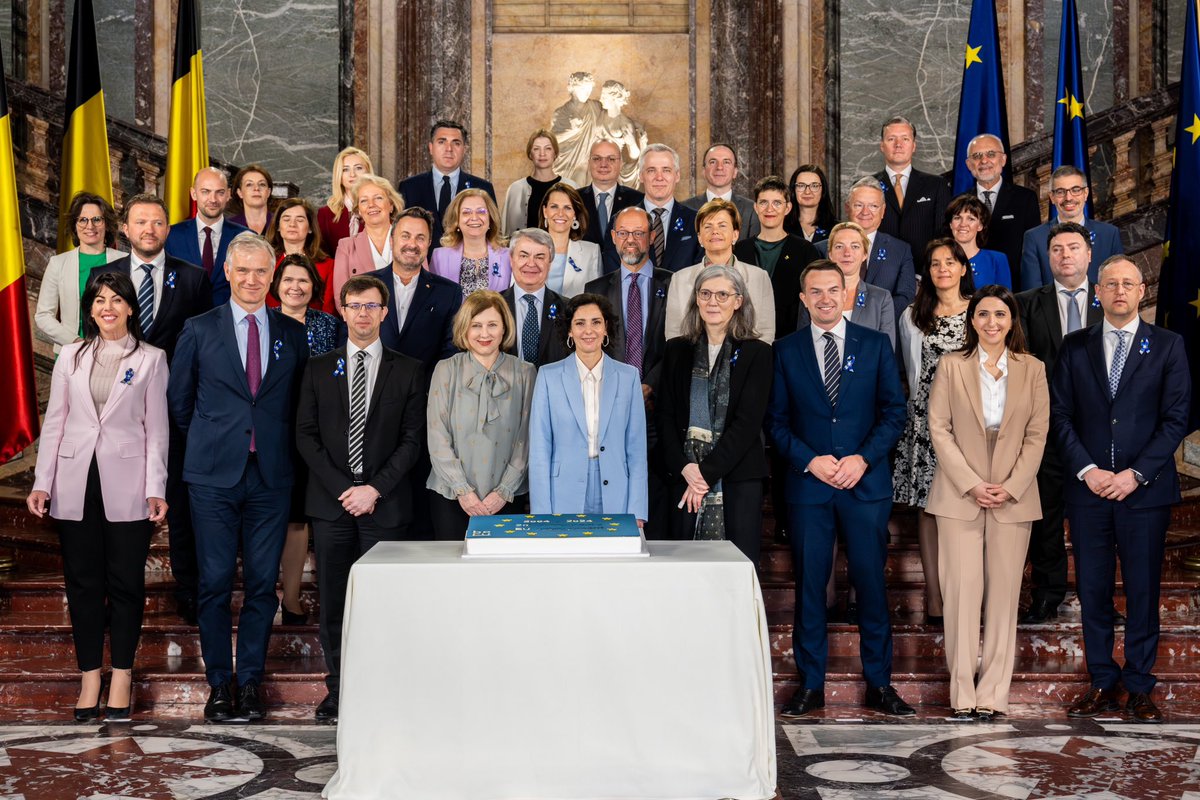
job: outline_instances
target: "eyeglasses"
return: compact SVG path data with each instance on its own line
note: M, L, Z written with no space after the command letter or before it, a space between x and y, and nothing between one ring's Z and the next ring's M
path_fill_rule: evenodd
M1131 293L1137 289L1141 284L1140 282L1126 281L1119 282L1115 281L1107 281L1099 285L1107 292L1115 292L1122 289L1124 292Z
M706 303L711 300L715 299L719 305L725 305L734 297L741 296L737 293L733 293L722 290L714 292L706 289L697 290L696 297L702 303Z
M796 191L803 192L807 191L818 192L822 189L822 182L804 183L798 183L793 184L793 187Z
M786 202L781 200L771 200L761 199L755 202L755 207L762 209L781 209L786 206Z
M864 210L869 210L872 212L877 212L881 210L882 206L881 204L855 202L850 205L850 209L854 212L860 212Z
M89 225L94 226L101 226L105 221L103 217L80 217L76 220L78 225L86 227Z
M1065 198L1068 194L1073 197L1078 197L1088 190L1086 186L1073 186L1075 187L1051 189L1050 194L1053 198L1060 199Z
M977 162L985 160L993 160L1004 154L1000 151L990 150L988 151L972 153L967 156L969 160Z
M373 312L377 311L383 308L383 304L374 302L361 303L357 302L353 303L347 303L342 307L356 313L362 310Z
M649 234L649 232L640 230L636 231L617 230L612 233L616 238L622 241L626 240L630 236L639 241L645 239Z

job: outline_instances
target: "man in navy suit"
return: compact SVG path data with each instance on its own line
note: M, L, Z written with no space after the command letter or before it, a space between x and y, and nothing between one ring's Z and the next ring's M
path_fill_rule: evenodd
M554 255L554 243L548 232L538 228L523 228L512 234L509 250L514 284L501 293L513 315L516 335L514 345L506 351L538 367L568 357L564 337L561 327L567 301L546 285Z
M276 580L289 516L293 471L291 457L297 387L309 352L305 326L264 304L275 266L275 252L263 237L247 231L230 243L225 271L233 300L186 322L179 338L168 387L168 403L174 420L187 437L183 477L189 486L199 566L198 612L201 644L210 691L204 714L208 721L259 720L265 716L260 693L267 646L277 605ZM244 598L238 624L236 681L231 643L232 623L230 607L241 546Z
M131 255L93 270L92 276L105 272L120 272L128 274L139 291L141 320L146 341L164 350L169 365L173 358L178 338L187 320L212 308L211 283L201 268L166 254L163 249L168 230L168 214L164 202L154 194L139 194L128 199L124 210L122 232L131 245ZM197 622L196 598L198 577L194 535L192 530L187 487L182 478L185 447L184 437L177 426L171 425L167 485L169 543L171 570L176 583L175 593L178 613L189 625Z
M825 588L832 566L833 543L840 528L845 537L850 577L858 592L860 648L868 707L896 716L915 714L891 686L892 640L884 572L887 553L887 524L893 501L889 452L901 436L907 412L892 345L886 335L846 321L842 313L846 281L838 266L823 260L807 266L801 276L802 298L813 322L775 343L775 370L768 416L772 438L788 467L786 489L795 575L794 653L802 684L781 713L796 717L823 706L827 655Z
M1102 323L1066 336L1052 382L1051 417L1066 477L1066 505L1076 565L1076 580L1091 688L1068 709L1068 717L1092 717L1119 709L1119 683L1129 692L1125 707L1135 722L1160 723L1163 716L1151 698L1159 633L1159 601L1161 568L1172 505L1182 498L1173 454L1189 430L1190 376L1183 340L1179 335L1140 320L1138 310L1146 289L1140 269L1123 256L1112 256L1100 266L1098 295L1105 314ZM1119 556L1126 604L1124 668L1114 661L1114 571Z
M968 144L966 166L976 180L974 191L979 200L989 209L991 216L987 232L987 248L1004 253L1009 261L1010 274L1020 280L1021 256L1025 233L1040 225L1040 209L1036 194L1031 190L1002 177L1007 157L1000 139L993 134L983 133L974 137ZM1034 287L1019 286L1020 290Z
M639 162L639 173L645 192L643 205L650 219L650 256L655 268L673 273L690 266L700 263L703 253L700 247L695 225L696 212L674 199L674 191L681 177L678 154L666 144L656 143L648 146L642 153ZM614 247L603 252L606 273L616 271L620 266L620 257Z
M224 212L229 199L228 181L223 172L207 166L196 173L190 193L197 210L196 216L172 225L165 244L168 255L202 267L212 283L212 304L219 306L228 303L230 295L229 283L224 272L228 244L237 236L248 229L224 218Z
M881 129L880 149L885 159L885 167L873 176L884 190L887 210L880 227L883 232L907 243L916 257L923 258L928 241L941 235L945 225L945 212L950 199L950 188L941 176L916 170L911 163L916 149L916 131L912 121L898 116L885 121Z
M1040 225L1028 231L1024 238L1020 278L1020 287L1025 290L1051 283L1053 278L1048 259L1048 244L1050 229L1056 224L1072 222L1082 225L1088 232L1092 256L1088 271L1089 282L1098 282L1099 265L1112 256L1124 253L1119 231L1115 226L1086 218L1085 211L1090 192L1085 175L1077 167L1065 165L1052 172L1050 184L1050 200L1057 212L1057 220Z
M405 178L398 187L407 207L415 206L426 210L434 215L432 241L435 245L439 243L443 234L443 220L446 209L457 194L464 189L472 188L485 190L495 203L496 197L492 184L483 178L472 175L462 170L468 144L468 132L461 123L449 120L438 120L432 125L428 147L433 169Z
M589 175L592 183L580 189L580 195L588 214L589 224L584 234L584 239L599 245L603 251L614 249L610 235L617 213L624 208L641 204L643 200L642 192L620 184L621 154L616 144L607 140L598 140L591 145L589 156ZM602 206L604 213L599 213Z
M892 295L894 312L898 321L904 309L910 305L916 293L916 278L912 251L907 243L880 230L881 221L887 216L884 193L875 178L862 178L852 186L845 207L847 218L864 228L870 242L870 253L865 282L887 290ZM828 258L828 240L815 243L823 258ZM917 257L924 259L923 250Z

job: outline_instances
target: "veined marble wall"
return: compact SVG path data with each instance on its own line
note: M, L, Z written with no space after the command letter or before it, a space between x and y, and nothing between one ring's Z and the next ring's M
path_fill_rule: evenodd
M1114 45L1113 38L1113 0L1076 0L1082 73L1085 95L1084 99L1085 115L1091 115L1112 107L1114 94L1113 75ZM1045 0L1043 85L1045 89L1044 119L1047 132L1052 132L1054 123L1054 104L1058 98L1052 96L1056 90L1058 77L1058 55L1063 0Z
M214 157L235 165L257 162L266 166L276 181L294 181L303 195L321 199L328 195L330 169L338 148L339 1L335 0L209 0L202 5L202 32L210 151Z
M106 111L110 116L134 123L134 48L135 44L134 5L130 0L93 0L93 8L96 30L97 46ZM67 52L63 59L68 59L73 26L74 0L65 0L66 32L64 36Z

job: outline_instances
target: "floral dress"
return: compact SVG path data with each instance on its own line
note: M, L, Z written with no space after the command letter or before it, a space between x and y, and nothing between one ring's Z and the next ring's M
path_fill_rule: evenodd
M459 281L464 299L476 291L489 289L488 256L485 255L479 258L468 258L464 256L461 261Z
M931 441L927 420L929 398L932 382L942 354L960 349L965 340L966 310L957 315L937 317L935 331L923 338L921 349L921 361L917 386L909 387L910 395L905 429L897 448L897 455L893 474L894 500L899 503L925 508L936 465L936 458Z

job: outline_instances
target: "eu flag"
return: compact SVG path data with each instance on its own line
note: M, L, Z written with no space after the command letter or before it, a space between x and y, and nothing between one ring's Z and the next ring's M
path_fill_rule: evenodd
M1200 29L1198 25L1198 0L1188 0L1180 88L1180 98L1175 131L1174 162L1171 180L1167 223L1157 302L1157 324L1182 335L1187 348L1193 387L1190 426L1194 430L1200 426L1200 378L1200 227L1197 223L1200 218Z
M955 153L953 191L955 195L972 191L976 181L966 167L969 143L975 136L986 133L998 136L1004 151L1008 152L1009 138L1002 66L994 0L973 0L966 46L966 51L961 90ZM1010 167L1007 163L1004 168L1004 180L1012 181Z
M1083 87L1077 19L1075 0L1064 0L1060 39L1052 163L1052 170L1064 165L1071 165L1082 171L1090 184L1090 171L1088 165L1088 142L1083 101ZM1092 216L1090 193L1086 211L1088 218ZM1051 205L1050 214L1052 220L1056 215L1056 209Z

